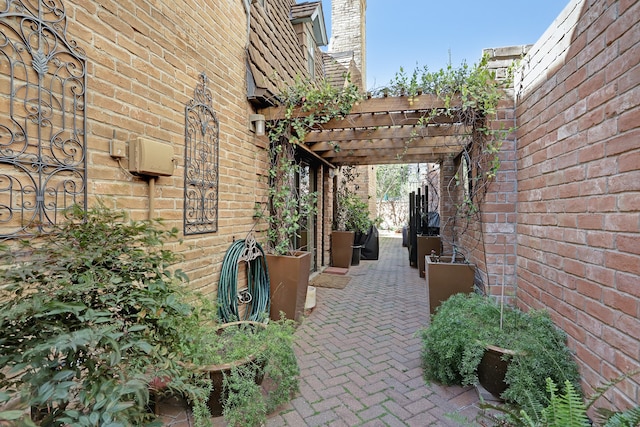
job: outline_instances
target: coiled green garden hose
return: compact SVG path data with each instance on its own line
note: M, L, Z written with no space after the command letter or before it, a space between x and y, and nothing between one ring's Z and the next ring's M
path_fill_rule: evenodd
M223 260L218 289L218 314L222 322L229 322L239 320L266 321L264 316L268 317L270 306L270 287L267 266L264 252L258 241L257 243L251 234L247 239L237 240L228 249ZM238 290L238 274L240 262L246 262L246 272L247 288ZM247 304L242 320L239 312L239 304Z

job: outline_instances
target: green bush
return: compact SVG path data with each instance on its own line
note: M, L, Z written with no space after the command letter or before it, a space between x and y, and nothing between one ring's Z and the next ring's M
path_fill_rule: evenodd
M573 383L576 390L580 390L577 366L566 344L566 335L554 325L548 314L543 311L523 312L516 308L504 307L501 326L501 307L487 297L475 294L468 295L458 294L445 301L432 317L430 326L419 331L422 341L422 361L425 378L445 384L456 384L465 385L477 383L477 368L484 353L486 345L493 345L515 351L508 368L505 380L508 386L501 397L524 408L529 408L546 402L545 379L550 378L557 384Z
M290 400L294 393L298 391L299 381L299 368L293 346L295 327L295 321L283 318L278 321L271 321L267 323L249 322L230 323L219 327L204 323L185 327L181 336L185 336L183 356L198 371L206 372L207 366L229 364L242 360L253 361L235 367L223 380L223 386L225 399L222 404L224 418L231 426L239 425L250 427L263 425L266 421L266 416L280 405ZM263 391L260 385L256 384L255 377L269 377L273 387ZM205 424L204 417L196 417L199 424Z
M4 247L0 275L0 365L0 405L16 398L20 399L23 407L33 408L41 426L71 425L76 426L117 426L146 425L155 419L148 409L150 379L157 377L171 377L175 386L187 393L199 393L199 389L186 382L191 374L176 362L175 343L180 320L189 318L193 307L185 302L184 282L187 277L179 271L172 272L168 267L177 260L173 252L163 248L163 242L176 237L176 230L162 230L153 223L128 221L123 214L100 206L86 213L77 207L68 213L68 220L50 233L12 247ZM21 411L0 412L0 419L10 419L19 424L34 425Z

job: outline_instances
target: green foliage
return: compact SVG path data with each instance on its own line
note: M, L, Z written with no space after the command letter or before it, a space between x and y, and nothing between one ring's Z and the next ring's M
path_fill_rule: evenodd
M631 373L616 379L597 389L596 393L590 397L587 404L583 401L581 394L570 381L564 381L564 393L559 393L558 386L551 378L546 378L546 386L547 398L545 408L541 405L525 410L503 405L496 405L484 403L481 407L501 414L501 422L516 427L587 427L593 425L586 413L589 409L605 392L624 379L635 374ZM640 423L640 405L624 411L617 412L599 408L595 411L600 415L596 424L605 427L637 427Z
M297 390L299 369L293 348L293 321L269 322L259 334L237 333L231 337L219 335L215 305L201 295L186 290L184 273L170 268L179 258L163 244L176 238L177 230L163 230L159 221L151 222L128 221L124 214L99 206L86 213L75 207L69 214L69 219L52 233L21 243L18 248L4 247L0 275L0 329L0 406L20 398L20 408L0 409L0 419L24 426L36 425L25 414L25 408L33 408L39 426L154 426L154 416L148 409L150 392L185 396L193 405L197 426L210 425L207 403L212 383L199 367L204 364L223 363L225 357L237 360L256 354L261 373L274 379L278 385L261 404L262 421L267 411L286 401ZM229 404L229 414L247 409ZM246 385L233 382L231 388L239 390Z
M408 193L407 186L409 179L409 174L408 165L404 164L392 164L388 165L379 165L376 169L376 196L378 200L393 200L401 198L404 199Z
M340 177L338 188L336 190L336 206L335 229L339 231L352 231L366 234L374 222L370 219L369 206L357 193L358 187L356 181L359 175L355 166L341 166L338 173Z
M183 392L197 396L199 388L184 382L191 375L174 360L177 319L187 319L191 313L191 306L185 302L183 286L186 276L179 271L170 271L169 266L177 260L173 252L162 247L166 240L175 238L177 230L163 230L148 222L128 222L123 214L98 206L85 214L79 207L69 212L69 220L55 229L53 233L20 243L20 248L5 248L0 271L0 329L4 332L0 338L0 404L18 396L24 405L43 415L39 425L111 426L147 425L154 419L146 408L149 398L149 380L154 377L172 377L176 387L183 387ZM14 412L1 414L3 418L16 417Z
M599 411L601 418L605 420L603 427L636 427L640 425L640 406L636 406L625 411L619 412L607 411L600 409Z
M223 415L226 421L232 426L262 426L266 420L267 409L265 400L262 395L261 387L255 383L255 377L257 368L255 364L248 364L234 367L229 375L225 377L224 386L227 397L223 409Z
M435 117L443 113L451 117L457 117L465 126L460 127L453 143L469 161L469 173L462 179L455 179L448 183L446 188L453 200L458 200L453 222L449 223L453 228L453 245L457 245L456 237L465 233L472 221L482 221L481 206L490 184L496 177L500 167L500 149L502 142L515 128L495 128L489 126L489 120L496 116L499 101L505 97L505 88L510 86L516 61L509 67L505 79L498 79L494 69L489 68L489 56L485 55L478 63L470 66L465 62L455 69L450 63L446 68L431 73L427 67L417 68L409 75L402 67L387 87L380 91L387 95L396 96L402 95L412 97L424 94L436 95L444 104L444 109L433 109L419 119L419 126L405 145L405 152L414 140L422 137L424 130L419 128L436 125ZM460 189L463 184L465 191L460 194ZM399 153L400 158L405 154Z
M545 379L550 378L557 383L571 382L579 391L579 378L577 367L565 343L566 335L556 327L546 312L540 311L523 312L515 308L504 308L503 326L500 322L501 308L491 299L475 294L467 295L459 294L451 297L440 306L432 318L430 326L420 331L423 345L422 359L425 378L447 384L473 384L477 382L477 367L488 344L512 350L516 353L511 357L505 380L508 386L501 397L526 409L535 407L545 401Z
M314 215L317 211L316 205L317 199L317 193L300 191L298 183L298 179L302 172L302 166L296 162L294 146L285 140L278 142L272 142L270 151L271 165L269 172L269 184L268 192L270 203L268 215L261 215L269 225L267 232L268 247L274 254L281 255L291 254L295 251L294 242L302 225L310 215Z
M229 425L260 426L265 422L267 414L283 403L287 402L298 389L299 381L299 368L293 347L295 327L295 322L282 317L279 321L271 321L267 323L241 321L217 326L200 322L200 328L189 328L183 332L190 335L183 357L203 373L215 366L243 361L248 363L236 365L224 379L223 388L223 414ZM256 377L267 377L274 387L264 391L255 381Z
M292 245L304 219L316 212L317 194L300 192L297 180L301 173L301 165L295 161L295 145L304 143L307 132L335 118L343 117L350 112L352 107L360 98L356 85L350 84L341 89L333 88L327 81L308 81L297 78L295 83L283 90L279 97L284 111L283 119L267 122L267 131L270 143L269 198L270 203L268 215L258 212L258 216L266 220L269 226L267 236L268 246L273 253L281 255L289 254L296 249Z
M578 392L570 381L565 381L564 386L564 393L559 395L557 386L551 378L546 378L547 392L550 396L549 401L549 405L543 410L542 414L544 422L552 426L581 427L587 427L591 425L586 414L586 407L582 399L582 395Z

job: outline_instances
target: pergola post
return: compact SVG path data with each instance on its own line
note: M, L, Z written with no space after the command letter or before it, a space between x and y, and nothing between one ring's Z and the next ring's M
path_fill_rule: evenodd
M456 209L456 204L457 200L456 193L457 186L455 184L456 167L455 160L453 155L448 155L443 157L440 166L440 234L443 246L443 253L448 255L452 254L452 245L454 242L454 232Z

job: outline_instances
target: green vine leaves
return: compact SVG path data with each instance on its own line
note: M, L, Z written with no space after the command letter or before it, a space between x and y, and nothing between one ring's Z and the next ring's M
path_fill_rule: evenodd
M299 189L296 180L303 171L301 165L295 161L295 146L304 144L306 134L333 119L345 117L361 98L357 86L350 83L341 89L334 88L327 81L314 81L297 78L294 83L283 90L279 97L284 111L283 118L267 122L267 134L270 142L269 147L270 164L268 193L270 206L268 215L258 215L266 220L269 226L267 233L268 247L274 253L280 255L290 254L295 251L295 240L307 217L317 211L316 203L318 195L314 192L306 192Z
M502 143L515 128L498 127L490 121L497 117L498 104L505 96L505 88L510 87L514 70L518 64L515 60L508 68L505 79L497 79L495 70L489 67L490 58L486 54L478 63L471 66L463 62L457 69L450 65L436 72L429 72L428 67L416 68L410 76L401 68L388 87L382 89L384 95L414 97L423 94L433 94L443 101L444 108L428 110L419 120L411 136L405 143L405 152L413 141L424 136L427 127L440 126L437 122L437 116L445 115L452 118L459 124L455 130L455 146L460 149L461 158L466 158L468 162L468 170L459 172L449 184L450 193L457 194L456 217L464 220L468 223L472 218L479 219L480 207L489 185L496 177L501 166L500 155ZM455 190L463 186L465 190L460 193ZM398 153L400 158L405 153Z

